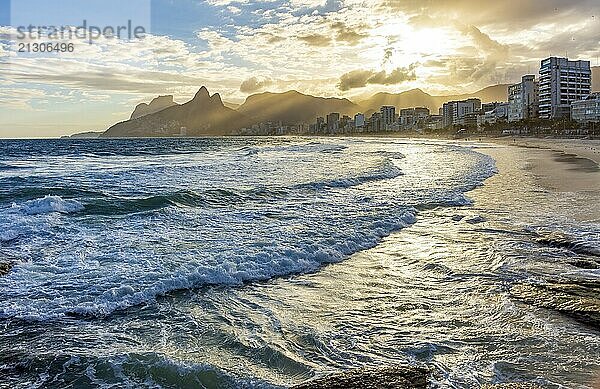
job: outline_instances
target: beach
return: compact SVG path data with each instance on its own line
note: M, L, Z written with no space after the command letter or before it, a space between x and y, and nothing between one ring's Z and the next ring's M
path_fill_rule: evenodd
M71 141L68 148L38 141L21 146L29 151L25 158L14 146L2 161L1 251L13 258L0 283L0 318L6 330L0 335L0 369L10 387L53 383L163 386L202 385L215 388L333 387L351 382L364 386L386 376L408 386L423 387L423 374L430 384L442 387L472 387L512 383L532 387L593 387L600 373L600 305L598 299L599 239L597 173L589 163L558 156L551 150L490 143L384 138L268 138L256 139L145 140L133 141Z
M600 192L599 166L600 156L600 140L552 139L520 138L493 139L494 144L514 146L530 150L523 157L527 162L526 166L545 188L552 191L565 192ZM594 220L600 220L600 209L596 208L587 209L585 215L578 215L579 219Z

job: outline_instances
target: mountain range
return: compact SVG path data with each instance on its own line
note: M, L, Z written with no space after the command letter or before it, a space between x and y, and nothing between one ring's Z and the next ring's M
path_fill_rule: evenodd
M414 89L398 93L378 93L366 99L354 102L344 98L328 98L312 96L295 91L280 93L265 92L248 96L243 104L224 103L218 93L211 96L205 86L201 87L192 100L180 105L173 101L173 96L158 96L148 104L142 103L136 107L129 120L115 124L102 134L103 137L140 137L184 135L190 136L213 135L226 135L234 133L241 128L264 122L281 123L285 125L291 125L303 123L313 123L318 116L325 117L328 113L335 112L350 116L360 112L370 115L384 105L392 105L399 109L413 107L426 107L435 115L444 102L472 98L480 98L482 102L507 101L508 84L499 84L487 87L473 93L453 95L431 95L419 89ZM592 67L592 91L600 91L600 67Z
M432 114L437 114L439 108L446 102L456 100L463 100L469 98L479 98L483 102L508 101L508 88L509 84L500 84L498 85L490 86L476 92L468 94L439 96L431 95L419 89L414 89L397 94L383 93L378 93L365 100L357 102L367 114L373 111L377 111L381 106L386 105L394 106L398 109L413 107L425 107L429 109Z
M418 106L429 108L434 114L445 101L476 97L481 98L483 102L496 101L507 101L507 85L494 85L471 94L442 96L433 96L419 89L415 89L396 94L378 93L369 98L356 103L344 98L331 98L317 97L294 91L279 93L266 92L249 96L242 105L223 103L218 93L211 96L204 85L189 102L179 105L173 101L173 96L160 96L152 100L150 104L142 103L137 106L129 119L111 126L102 136L107 137L139 137L168 136L184 134L188 136L213 135L225 135L234 133L238 129L262 122L281 123L285 125L314 122L316 118L334 112L350 116L360 112L368 114L377 110L383 105L393 105L399 109Z
M326 115L332 112L338 112L343 115L353 115L361 111L361 107L347 99L337 98L327 98L311 96L295 91L289 91L282 93L275 93L267 92L249 96L237 111L243 114L257 122L280 122L287 124L312 123L317 117Z
M178 104L175 103L172 95L166 95L164 96L159 96L153 99L150 104L142 103L137 105L134 110L130 118L131 119L136 119L143 116L154 113L158 112L164 109Z
M210 96L208 90L203 86L195 95L193 99L181 105L174 105L159 111L118 123L110 127L107 131L103 133L102 137L160 137L184 134L188 136L215 135L221 135L230 134L238 129L253 124L247 117L232 109L225 107L218 92Z

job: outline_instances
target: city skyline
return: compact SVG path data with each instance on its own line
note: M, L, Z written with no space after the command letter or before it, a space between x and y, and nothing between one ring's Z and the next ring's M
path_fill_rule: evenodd
M158 95L173 94L176 101L187 101L202 84L220 93L224 101L241 104L248 95L265 91L278 92L293 90L316 96L343 97L356 101L378 92L396 93L419 88L433 95L469 93L491 85L517 83L523 74L538 74L540 60L551 55L590 60L593 67L598 63L600 26L593 1L578 1L565 5L558 1L506 2L482 9L472 1L387 1L367 2L355 0L334 1L302 0L249 1L208 0L199 2L185 1L174 5L166 1L152 1L152 31L144 40L130 42L101 39L85 49L57 58L14 57L10 55L11 28L0 21L2 68L0 92L0 128L2 137L55 136L86 130L101 130L129 116L133 107Z

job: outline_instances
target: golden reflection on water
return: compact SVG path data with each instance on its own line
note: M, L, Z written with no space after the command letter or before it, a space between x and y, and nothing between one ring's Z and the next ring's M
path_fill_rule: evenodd
M212 319L207 311L190 308L195 320L213 320L214 328L239 342L223 341L219 348L232 348L231 355L239 365L246 358L253 360L256 350L273 349L267 358L269 368L256 365L255 361L246 365L251 372L277 382L290 384L310 378L312 368L324 373L352 367L358 362L368 366L391 365L408 360L429 362L454 384L471 386L474 382L490 382L498 377L521 379L542 377L550 381L580 383L592 381L600 359L600 338L571 318L556 311L559 294L540 294L538 289L527 283L533 274L559 275L565 268L554 261L534 260L532 255L552 256L554 251L536 245L533 233L526 228L549 208L556 210L556 199L538 190L535 177L526 175L519 165L518 152L496 149L495 153L501 174L488 180L484 186L470 193L476 205L464 208L437 208L420 210L416 224L386 238L376 247L359 253L344 262L327 266L316 273L250 285L240 289L218 290L202 296L213 304L229 308ZM517 290L529 290L539 294L534 299L547 299L547 308L531 305L521 296L515 296ZM597 301L573 299L571 294L565 304L574 304L593 308L599 306ZM239 346L253 351L245 357L240 357ZM277 374L270 368L277 364Z

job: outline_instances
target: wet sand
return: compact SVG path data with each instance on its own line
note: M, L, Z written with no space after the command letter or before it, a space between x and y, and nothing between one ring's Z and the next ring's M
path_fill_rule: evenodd
M591 160L598 164L600 163L600 140L561 139L548 139L526 138L502 138L498 142L506 144L512 144L524 147L534 147L551 150L584 158Z
M600 193L600 141L594 140L550 139L518 138L501 138L492 141L497 144L527 148L531 150L527 157L527 168L536 178L542 187L549 191L575 194L581 192ZM600 208L577 217L581 220L600 220Z

